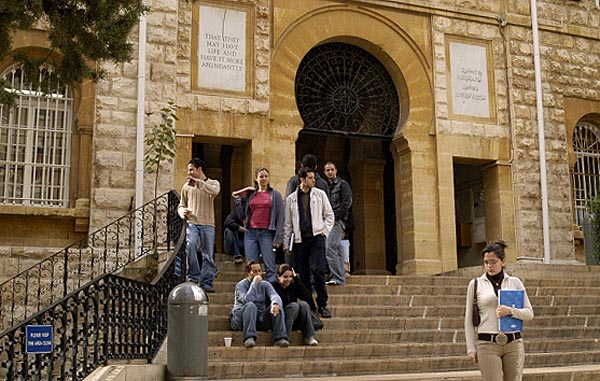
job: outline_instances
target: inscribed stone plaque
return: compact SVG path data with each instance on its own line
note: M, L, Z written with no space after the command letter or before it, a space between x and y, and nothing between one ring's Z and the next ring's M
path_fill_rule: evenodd
M246 34L247 12L208 6L200 6L199 19L198 48L198 66L197 87L204 88L241 92L246 91Z
M488 46L485 44L476 44L449 40L447 52L449 56L450 65L451 113L455 115L459 115L478 118L493 118L493 113L491 106L491 92L489 87L488 56Z

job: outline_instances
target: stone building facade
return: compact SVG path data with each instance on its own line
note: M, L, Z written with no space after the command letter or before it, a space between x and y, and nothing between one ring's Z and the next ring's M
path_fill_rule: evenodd
M543 199L537 104L533 20L529 2L514 0L367 0L345 1L303 0L196 1L150 0L147 18L145 93L146 130L158 119L156 112L171 100L177 105L178 154L174 163L161 174L159 190L180 189L190 157L200 156L208 163L208 176L221 180L222 192L216 203L219 238L223 217L231 209L230 191L252 183L253 169L262 166L269 168L273 187L283 192L298 160L306 153L315 153L323 163L334 161L341 176L350 180L355 197L352 263L355 273L425 274L442 272L479 263L478 253L487 240L502 239L508 243L508 261L582 262L582 242L574 174L579 156L573 143L578 124L600 127L600 10L593 0L537 0L537 18L540 51L547 199ZM62 246L126 213L135 195L138 42L137 29L130 38L137 45L132 62L120 65L104 64L108 76L96 84L84 82L75 92L70 192L68 207L52 208L9 204L0 200L0 245ZM398 99L385 113L394 113L391 133L363 129L372 120L379 121L374 102L368 103L354 87L345 87L327 99L318 97L319 73L327 86L335 86L335 70L392 84L391 99ZM341 114L365 107L348 118L347 130L335 130L344 124L328 122L328 129L319 124L319 115L310 114L310 101L320 107L329 102ZM17 31L14 48L34 52L48 47L42 31ZM371 57L386 73L370 78L359 70L362 57ZM153 176L144 176L144 200L153 198ZM309 101L299 100L299 93L313 86ZM544 242L544 208L547 204L548 241ZM0 73L10 67L11 62L1 62ZM308 71L302 78L298 69L309 65ZM595 194L595 188L586 190L588 196Z

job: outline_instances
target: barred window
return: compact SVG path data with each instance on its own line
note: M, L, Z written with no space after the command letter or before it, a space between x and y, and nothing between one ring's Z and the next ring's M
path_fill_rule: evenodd
M17 97L15 104L11 107L0 103L0 204L39 206L68 207L69 199L69 182L71 159L71 144L73 101L70 88L61 84L50 67L42 67L39 71L38 85L33 85L32 81L28 80L19 66L14 65L2 74L3 79L9 84L8 90L14 93Z
M573 182L576 222L579 226L583 226L583 219L587 200L596 196L600 188L600 128L594 124L587 122L579 122L576 126L573 135L573 146L576 157L576 161L573 173Z

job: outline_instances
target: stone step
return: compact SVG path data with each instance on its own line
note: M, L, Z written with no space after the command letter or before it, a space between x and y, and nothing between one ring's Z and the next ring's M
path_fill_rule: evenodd
M465 290L468 284L473 277L431 276L403 276L381 275L355 275L347 277L347 285L374 285L396 287L400 285L437 286L451 288L457 287ZM594 275L590 274L590 278L548 278L550 279L543 278L544 274L543 272L536 277L521 278L530 294L535 294L532 290L538 287L543 289L550 288L559 290L564 287L571 287L578 288L583 291L582 288L593 288L600 289L600 277L598 273ZM244 269L240 267L238 271L225 270L219 265L218 281L235 283L246 276Z
M334 305L330 304L328 307L334 316L334 318L359 317L396 317L445 318L458 318L462 319L464 315L464 305L432 306L415 306L411 307L405 306L372 306ZM597 321L597 316L600 315L600 310L597 305L582 305L578 306L534 306L535 317L535 321L546 321L538 319L553 318L573 318L576 324L581 324L581 319L589 318L591 322ZM209 316L214 316L219 319L228 319L230 315L232 303L219 304L210 302L209 307Z
M336 316L331 320L323 319L325 323L330 322L330 329L340 330L367 329L371 327L395 329L458 329L462 330L464 326L464 320L463 316L449 317L424 317L420 316L414 317L398 315L394 316L372 316L366 319L359 316L349 317ZM534 324L538 327L553 328L576 327L585 328L600 327L600 315L588 316L556 316L548 315L546 316L536 316ZM209 330L229 330L229 315L216 315L212 309L209 318Z
M371 328L367 329L343 330L336 329L335 321L327 319L324 323L324 329L318 332L317 336L320 342L325 345L338 344L385 343L422 342L447 343L466 342L463 329L433 329L419 328L401 329L397 328L387 329ZM583 339L593 337L600 337L600 327L556 327L542 328L534 326L525 328L522 336L528 340L538 340L550 337L563 340L572 339ZM242 343L242 332L226 329L218 331L209 331L208 336L208 345L217 347L223 343L223 337L233 337L234 342ZM260 331L257 345L271 345L270 333Z
M313 347L302 346L302 338L299 332L295 332L292 338L290 346L283 353L280 348L271 346L270 342L263 346L257 346L251 349L240 351L231 349L242 345L240 337L240 342L233 341L233 347L229 348L222 344L209 347L209 361L256 361L277 360L289 360L332 359L341 357L352 358L375 358L395 356L411 357L434 356L461 356L465 354L466 348L464 343L382 343L347 345L334 344L328 345L321 342L319 346ZM538 340L525 340L525 348L527 353L546 353L567 351L572 352L600 351L600 343L594 339L563 340L559 339L540 339Z
M327 286L327 290L330 295L346 295L367 294L371 295L375 294L380 295L417 295L440 296L460 296L464 298L466 291L466 284L456 285L432 285L410 284L387 285L354 283L350 282L343 286ZM530 298L548 296L548 297L573 296L596 296L600 295L600 287L562 286L527 286L528 295ZM237 281L225 281L218 279L214 285L215 290L226 292L229 291L233 294Z
M465 295L424 295L420 294L410 295L404 295L373 293L348 294L344 293L329 293L328 305L350 305L354 306L358 305L405 306L428 306L451 305L465 305ZM528 296L535 310L536 306L562 306L585 305L600 305L600 294L596 295L582 295L538 296ZM225 304L233 302L234 292L234 287L228 291L218 285L215 285L216 294L209 295L209 303Z
M261 361L257 360L249 362L224 362L216 364L209 362L208 367L209 378L213 379L242 378L253 378L257 377L272 378L341 376L352 375L357 378L361 375L395 373L413 373L425 370L439 372L476 369L467 355L457 356L439 356L408 358L401 355L397 357L381 357L370 359L354 358L332 359L318 359L318 366L312 361L281 360L274 361L270 358ZM557 366L577 365L598 363L600 359L600 351L589 351L585 353L579 352L569 352L532 354L526 353L525 367L546 367L550 365ZM279 351L286 351L290 348L274 348ZM258 348L253 348L246 351L252 351Z

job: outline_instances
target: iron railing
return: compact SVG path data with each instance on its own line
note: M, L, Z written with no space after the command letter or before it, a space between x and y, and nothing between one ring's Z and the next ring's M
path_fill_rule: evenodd
M163 250L170 251L172 243L178 238L184 222L177 214L179 197L174 190L164 194L106 226L97 230L85 238L52 255L0 285L0 332L4 332L19 323L28 319L43 309L64 298L102 275L116 272L147 254L156 254Z
M177 256L183 261L185 254L185 232L182 228L179 241L166 265L151 284L125 278L111 274L106 274L94 280L25 322L4 333L0 338L0 380L28 381L32 380L65 381L83 380L98 367L104 365L111 359L145 359L149 361L156 355L167 333L168 296L173 287L183 281L183 272L176 270L178 263ZM50 353L27 354L26 329L28 325L52 325L54 347Z

